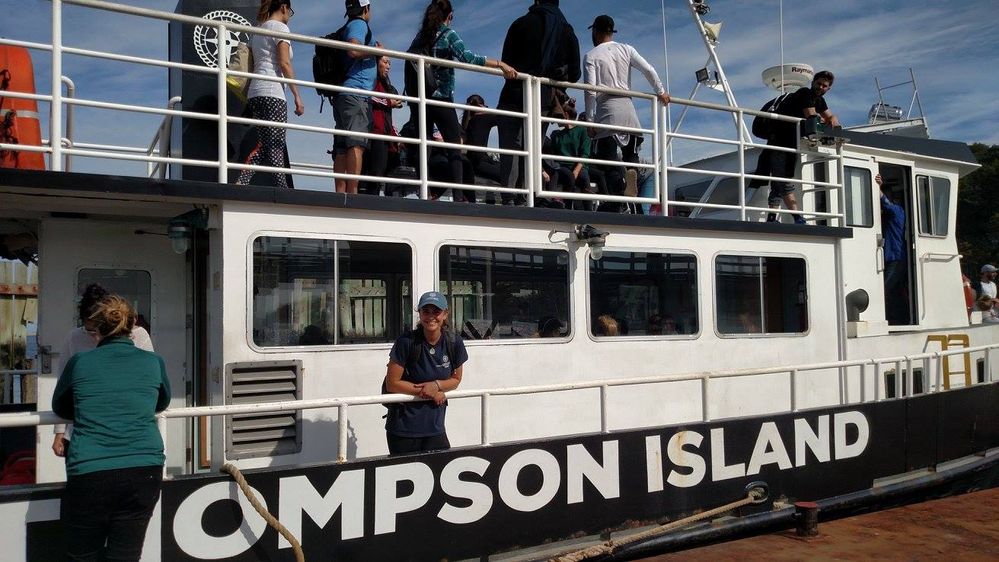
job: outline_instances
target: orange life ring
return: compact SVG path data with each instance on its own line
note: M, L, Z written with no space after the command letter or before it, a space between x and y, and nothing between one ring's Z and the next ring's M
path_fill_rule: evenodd
M5 95L6 91L35 94L33 67L30 54L26 48L14 46L0 46L0 143L38 146L42 145L40 118L36 100L17 98ZM44 153L9 149L0 149L0 168L13 168L45 170Z
M968 276L962 274L962 280L967 311L970 313L974 308L975 302L975 292L971 285L971 282Z

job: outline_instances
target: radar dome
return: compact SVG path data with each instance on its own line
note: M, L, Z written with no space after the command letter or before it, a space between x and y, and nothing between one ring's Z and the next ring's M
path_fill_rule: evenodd
M805 87L810 86L814 75L814 69L809 65L801 63L790 63L792 64L779 65L768 68L762 72L762 79L765 86L772 89L779 90L783 88L796 87Z

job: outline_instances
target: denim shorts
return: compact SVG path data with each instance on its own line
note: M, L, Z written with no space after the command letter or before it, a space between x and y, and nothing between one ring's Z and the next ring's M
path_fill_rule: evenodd
M368 97L346 94L339 94L333 102L334 117L337 129L355 132L371 132L372 123L370 102ZM355 147L368 148L369 144L368 139L342 135L334 135L334 150L339 154L345 152L348 148Z

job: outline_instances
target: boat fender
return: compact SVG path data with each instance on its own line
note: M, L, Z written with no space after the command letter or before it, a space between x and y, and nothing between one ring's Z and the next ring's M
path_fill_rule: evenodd
M972 286L970 278L966 275L962 274L962 281L967 311L969 315L973 311L975 303L975 292Z
M856 289L848 294L845 298L847 309L847 320L850 322L856 322L860 321L860 313L866 311L870 303L869 295L864 289Z

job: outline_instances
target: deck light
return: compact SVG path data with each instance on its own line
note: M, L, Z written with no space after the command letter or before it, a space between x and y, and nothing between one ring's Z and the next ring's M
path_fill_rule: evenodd
M588 224L575 226L575 235L578 241L586 244L590 249L590 257L594 260L600 260L602 256L607 237L609 233L598 229Z
M177 216L171 219L168 224L167 235L171 242L172 249L177 254L185 254L188 250L195 230L199 229L203 229L207 227L207 210L203 209L196 209Z

